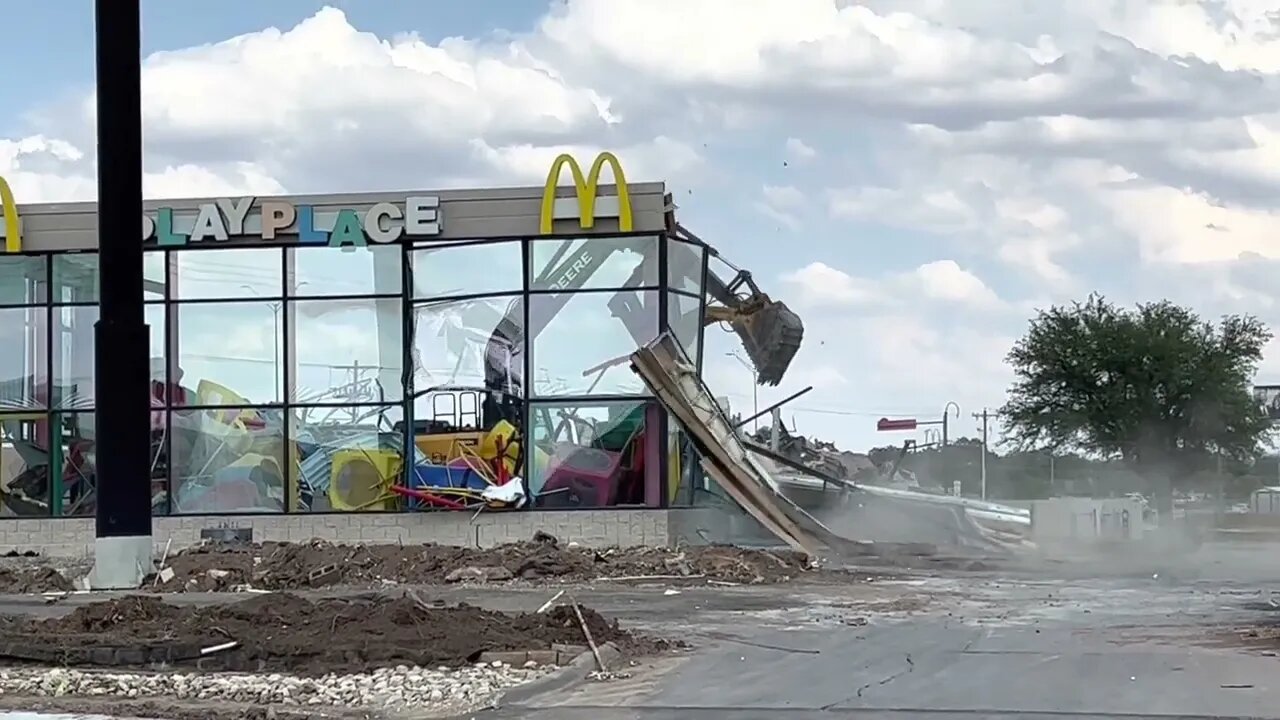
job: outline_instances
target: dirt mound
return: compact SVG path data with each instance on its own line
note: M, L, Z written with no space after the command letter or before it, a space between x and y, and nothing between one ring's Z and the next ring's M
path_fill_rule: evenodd
M74 589L73 584L61 573L51 567L21 567L19 568L0 568L0 594L26 594L69 591Z
M261 594L232 604L196 607L172 605L153 595L137 595L80 606L64 617L42 620L13 616L0 621L0 656L7 660L71 666L151 667L159 665L197 667L205 670L282 671L308 675L357 672L396 665L455 666L472 662L484 651L547 650L554 644L585 645L585 638L572 607L558 606L543 614L505 614L464 605L450 607L426 605L409 597L344 598L313 602L291 594ZM588 608L580 608L596 643L611 641L627 652L641 654L663 649L666 643L632 635Z
M696 547L678 551L662 548L615 548L597 550L567 546L540 532L533 540L484 549L436 545L337 545L317 540L308 543L212 544L191 548L169 558L167 565L173 574L161 583L147 582L145 587L165 592L229 590L241 585L270 590L288 590L342 585L365 586L384 584L431 584L469 580L585 581L655 575L718 580L743 584L784 582L808 571L807 558L792 551L767 551L725 546Z

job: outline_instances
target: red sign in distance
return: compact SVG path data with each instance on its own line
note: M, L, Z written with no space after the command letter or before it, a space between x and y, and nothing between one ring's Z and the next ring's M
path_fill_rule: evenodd
M916 418L902 419L895 419L881 418L877 423L877 431L905 431L914 430L918 427Z

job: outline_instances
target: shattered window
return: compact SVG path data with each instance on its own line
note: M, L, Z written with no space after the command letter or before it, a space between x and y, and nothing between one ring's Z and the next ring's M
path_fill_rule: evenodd
M703 294L702 276L703 272L704 251L701 246L676 239L667 239L667 289L691 293L698 296Z
M667 306L667 322L670 330L691 362L697 364L700 350L700 317L701 300L695 297L669 291Z

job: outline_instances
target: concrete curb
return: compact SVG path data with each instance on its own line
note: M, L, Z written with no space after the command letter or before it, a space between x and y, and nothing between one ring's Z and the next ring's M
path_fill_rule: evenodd
M585 680L589 674L598 670L593 652L588 650L579 654L567 665L542 678L514 688L498 698L493 707L521 706L540 695L565 689ZM598 646L601 658L606 666L611 669L620 669L623 657L622 652L610 641Z

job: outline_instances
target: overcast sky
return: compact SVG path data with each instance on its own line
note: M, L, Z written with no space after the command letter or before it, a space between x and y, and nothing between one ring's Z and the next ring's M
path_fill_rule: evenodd
M765 291L793 305L807 323L806 343L782 388L760 391L760 404L809 384L819 388L784 414L801 430L856 449L910 436L873 433L880 415L937 416L949 400L963 409L955 434L973 433L971 413L1000 405L1009 376L1003 357L1036 308L1099 292L1125 303L1169 297L1210 316L1249 311L1274 324L1280 287L1280 8L1274 0L864 0L590 0L464 3L435 1L328 4L289 0L161 3L144 1L147 190L152 197L540 184L555 153L615 150L633 180L665 180L675 192L682 222L757 276ZM11 42L0 45L0 168L22 203L93 199L92 3L53 0L6 7ZM750 375L732 356L733 338L712 328L708 381L741 408L752 403ZM1280 347L1272 346L1260 380L1280 381Z

